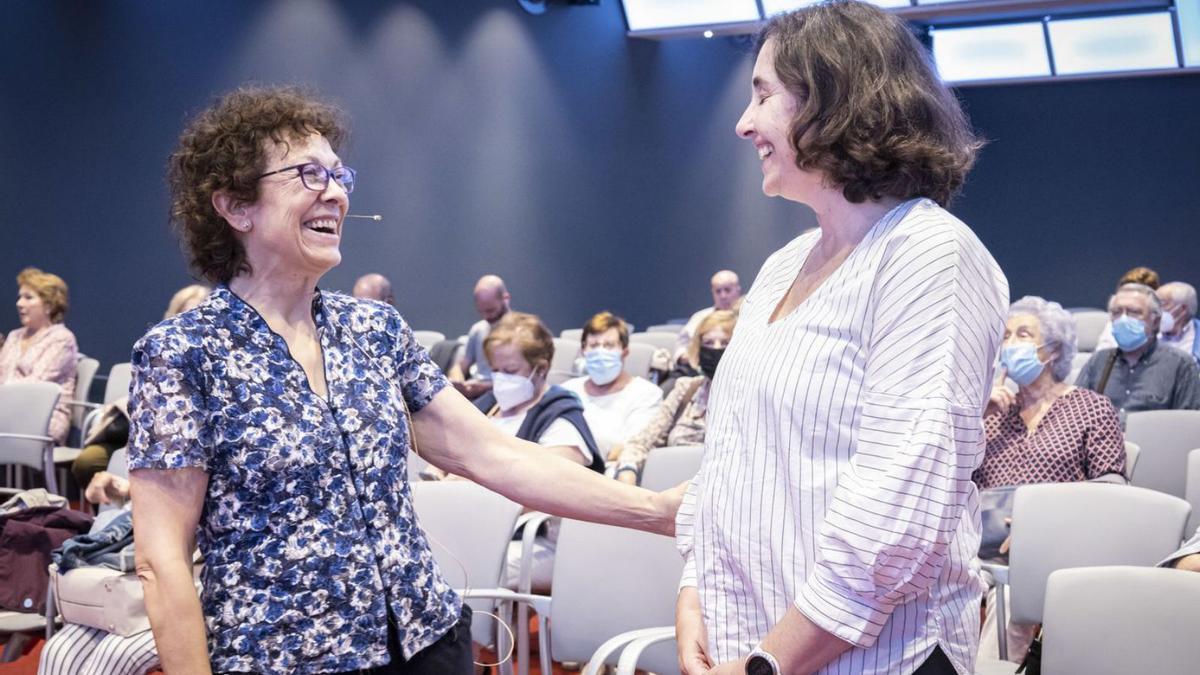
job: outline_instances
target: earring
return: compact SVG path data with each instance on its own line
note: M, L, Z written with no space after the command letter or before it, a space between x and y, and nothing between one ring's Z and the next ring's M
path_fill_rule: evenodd
M245 232L249 232L252 228L252 222L249 220L243 220L241 224L241 231Z

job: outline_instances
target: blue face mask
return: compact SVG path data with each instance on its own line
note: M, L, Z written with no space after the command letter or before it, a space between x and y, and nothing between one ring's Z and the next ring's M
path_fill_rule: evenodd
M1027 386L1037 379L1047 365L1040 361L1037 354L1037 345L1027 342L1021 342L1002 347L1000 362L1007 372L1007 376L1020 386Z
M1139 319L1125 314L1112 322L1112 331L1114 339L1121 350L1126 352L1135 350L1145 345L1148 340L1145 323Z
M598 348L584 352L586 372L594 383L601 386L611 383L619 376L623 368L621 351Z

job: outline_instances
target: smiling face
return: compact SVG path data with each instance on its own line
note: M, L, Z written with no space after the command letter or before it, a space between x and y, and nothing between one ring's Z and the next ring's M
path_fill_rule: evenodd
M20 285L16 305L20 321L22 326L32 331L37 331L51 324L49 308L38 294L30 286Z
M751 99L734 129L739 136L753 143L761 162L763 175L762 190L768 196L781 196L793 201L808 203L814 190L821 187L820 177L797 167L797 155L790 142L790 126L799 108L798 100L780 81L774 66L776 45L773 38L766 41L759 52L753 71Z
M237 231L246 249L248 260L256 276L286 273L320 276L341 262L340 241L344 217L349 207L348 194L335 180L330 179L325 190L318 192L307 188L295 169L261 178L258 198L254 203L231 209L226 218ZM343 164L324 137L318 133L305 138L292 140L286 145L267 141L265 171L275 171L283 167L312 162L331 170Z

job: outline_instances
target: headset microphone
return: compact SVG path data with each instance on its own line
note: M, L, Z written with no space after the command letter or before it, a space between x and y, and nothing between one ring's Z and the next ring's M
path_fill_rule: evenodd
M370 220L375 221L382 221L383 219L382 215L378 214L369 215L347 214L344 218L353 218Z

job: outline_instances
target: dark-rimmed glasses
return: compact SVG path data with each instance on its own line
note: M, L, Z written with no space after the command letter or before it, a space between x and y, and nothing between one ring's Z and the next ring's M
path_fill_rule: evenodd
M297 172L305 188L318 192L323 192L327 189L330 178L339 184L347 194L352 193L354 189L356 171L348 166L340 166L333 169L329 169L318 163L309 162L290 166L262 174L257 179L293 170Z

